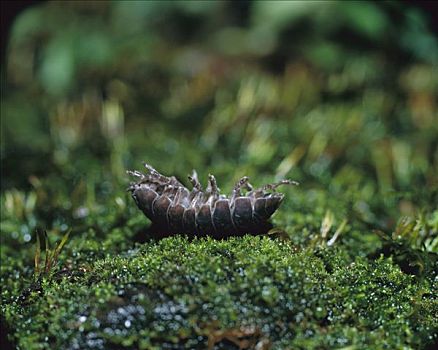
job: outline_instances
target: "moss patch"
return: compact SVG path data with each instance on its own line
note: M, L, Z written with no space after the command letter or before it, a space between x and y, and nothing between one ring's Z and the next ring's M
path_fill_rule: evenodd
M98 259L79 271L70 271L66 276L60 275L54 280L40 280L41 289L7 305L4 310L9 324L16 324L17 343L23 348L34 349L49 347L72 349L92 348L101 349L116 348L171 349L184 347L204 349L209 344L214 344L215 348L238 348L239 344L269 344L273 347L312 348L327 348L353 346L357 348L381 347L398 348L402 347L419 348L432 341L431 337L438 324L432 315L438 304L431 296L437 294L436 286L427 281L418 282L414 276L405 275L391 259L381 258L371 262L362 258L350 259L343 257L343 251L298 249L290 243L262 237L245 236L224 241L205 239L190 241L183 237L166 238L159 242L146 244L119 256Z

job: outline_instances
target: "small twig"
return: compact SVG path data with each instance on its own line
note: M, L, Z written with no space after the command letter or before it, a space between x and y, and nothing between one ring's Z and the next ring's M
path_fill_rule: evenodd
M37 229L36 234L36 248L34 261L35 263L35 274L37 274L37 276L40 272L40 257L41 253L40 240L39 233Z

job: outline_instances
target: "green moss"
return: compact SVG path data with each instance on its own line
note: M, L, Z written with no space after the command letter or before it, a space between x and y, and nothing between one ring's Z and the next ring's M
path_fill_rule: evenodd
M42 281L42 295L29 295L25 301L11 301L4 309L7 323L17 324L15 341L21 348L36 349L48 347L63 348L82 348L86 347L107 348L177 348L183 345L188 348L205 348L213 331L247 328L256 329L249 337L257 341L268 338L274 347L313 348L327 348L351 346L358 348L374 347L378 343L383 348L419 348L430 342L437 325L433 315L438 303L432 296L436 294L436 287L404 274L390 259L381 258L373 262L360 258L350 260L342 249L321 248L316 252L310 249L298 251L293 244L267 238L248 236L221 241L206 239L191 240L179 236L145 244L121 256L110 256L94 261L80 274L72 272L56 280ZM217 347L227 346L225 340L218 339Z

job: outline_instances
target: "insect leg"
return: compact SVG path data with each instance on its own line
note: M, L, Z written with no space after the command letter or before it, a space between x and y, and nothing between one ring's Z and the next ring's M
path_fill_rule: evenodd
M130 191L131 191L136 188L134 187L137 185L139 185L144 183L148 183L150 180L150 176L148 176L138 171L129 171L128 169L127 173L128 175L133 176L139 179L137 182L131 182L130 185L127 190Z
M198 208L203 202L204 193L202 192L197 192L191 202L190 207Z
M244 187L249 191L252 191L253 190L253 186L248 182L247 181Z
M282 180L276 183L268 184L265 185L261 188L265 191L276 191L276 188L282 185L298 185L298 182L286 179L284 180Z
M240 194L241 189L249 180L249 178L245 176L244 175L235 185L233 191L233 193L237 193Z
M196 170L193 170L191 175L188 176L189 181L191 182L195 190L202 191L202 185L200 184Z
M143 180L146 176L142 173L138 171L132 171L128 170L127 173L128 175L140 178L140 180Z
M150 165L146 163L143 163L145 168L149 171L150 175L150 177L154 179L159 183L163 184L167 184L171 182L171 179L161 174L155 169Z
M243 176L235 185L232 194L232 198L234 198L238 197L242 195L241 190L243 188L250 190L252 189L252 187L249 183L249 179L247 176Z
M161 194L169 197L169 199L173 200L175 197L178 191L179 187L177 187L172 185L168 185L166 186L165 186Z
M212 205L216 202L217 199L219 199L219 193L220 191L218 187L217 188L217 183L215 177L212 175L210 174L208 175L209 179L208 186L206 192L209 197L207 202Z
M208 175L209 179L209 188L208 186L209 192L211 192L213 194L217 194L219 193L219 189L218 189L216 180L214 176L210 174Z

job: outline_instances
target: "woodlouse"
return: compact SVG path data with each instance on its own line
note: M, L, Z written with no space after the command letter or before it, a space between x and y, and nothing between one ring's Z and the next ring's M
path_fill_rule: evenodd
M166 234L182 233L194 236L210 235L216 238L221 238L233 235L239 235L247 233L259 233L265 231L269 225L268 221L271 216L278 208L285 195L276 191L278 186L288 184L296 185L296 181L282 180L276 183L265 185L257 189L253 189L247 176L240 179L235 185L230 198L220 194L214 175L209 175L208 186L203 190L195 170L188 177L194 188L189 190L173 176L167 177L161 174L148 164L143 164L149 173L145 174L138 171L128 171L127 173L137 178L137 182L132 183L128 189L137 205L156 227ZM244 196L241 190L245 188L248 192Z

